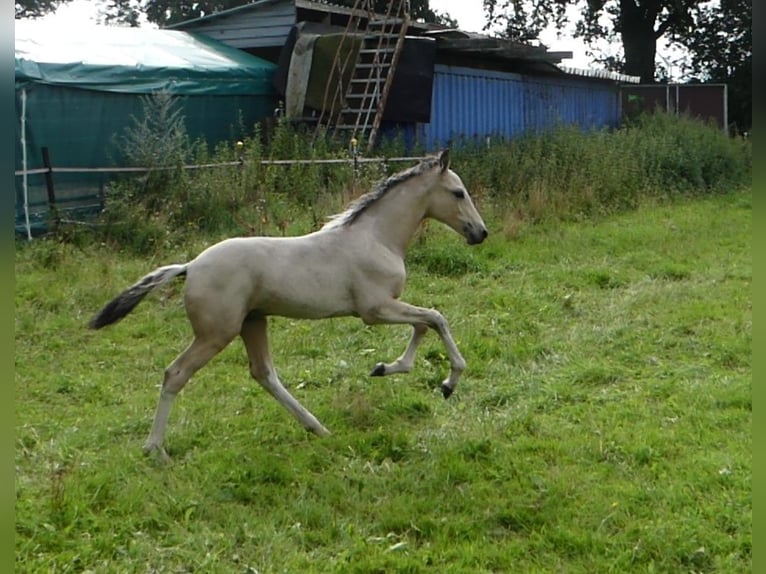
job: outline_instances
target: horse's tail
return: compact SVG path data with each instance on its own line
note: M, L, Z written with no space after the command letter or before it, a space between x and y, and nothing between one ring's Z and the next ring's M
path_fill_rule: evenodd
M93 317L89 323L89 327L93 329L99 329L121 319L133 310L150 291L176 277L185 275L187 271L187 264L178 264L159 267L145 276L133 285L121 293L101 309L98 314Z

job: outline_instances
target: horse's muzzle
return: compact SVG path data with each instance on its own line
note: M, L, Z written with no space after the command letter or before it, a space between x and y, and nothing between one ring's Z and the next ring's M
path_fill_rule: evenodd
M466 226L464 229L466 240L469 245L481 244L488 235L488 231L485 227L477 228Z

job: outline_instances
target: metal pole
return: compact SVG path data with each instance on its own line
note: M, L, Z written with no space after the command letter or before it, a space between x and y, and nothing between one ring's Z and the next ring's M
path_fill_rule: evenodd
M22 89L21 94L21 146L22 150L23 188L25 222L28 240L32 240L30 221L29 217L28 194L27 156L26 135L26 89Z

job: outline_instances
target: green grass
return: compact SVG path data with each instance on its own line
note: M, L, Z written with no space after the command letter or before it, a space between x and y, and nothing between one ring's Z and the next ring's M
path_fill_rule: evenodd
M187 343L189 334L180 299L181 282L153 294L120 324L96 333L85 328L88 318L108 299L155 266L194 256L212 237L151 257L135 257L96 245L83 247L42 240L16 250L16 572L291 572L467 572L749 572L751 568L751 332L751 196L749 191L661 205L590 221L524 226L503 234L504 216L484 211L493 233L482 246L468 247L454 234L432 223L413 245L405 301L439 308L447 318L469 367L451 400L443 401L438 387L448 368L442 345L432 332L423 343L413 373L380 379L366 376L376 361L397 357L410 333L405 327L367 327L352 318L308 323L276 318L271 327L273 354L282 379L334 434L324 440L310 436L248 376L245 350L236 341L194 378L175 403L165 443L174 462L167 466L142 455L164 368Z

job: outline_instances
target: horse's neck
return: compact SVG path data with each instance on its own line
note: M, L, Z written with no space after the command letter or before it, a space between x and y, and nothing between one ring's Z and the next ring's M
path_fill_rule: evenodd
M403 257L406 253L409 243L425 216L426 209L425 202L425 191L402 188L389 190L390 196L382 198L372 206L362 216L360 224L376 237L377 241L385 245Z

